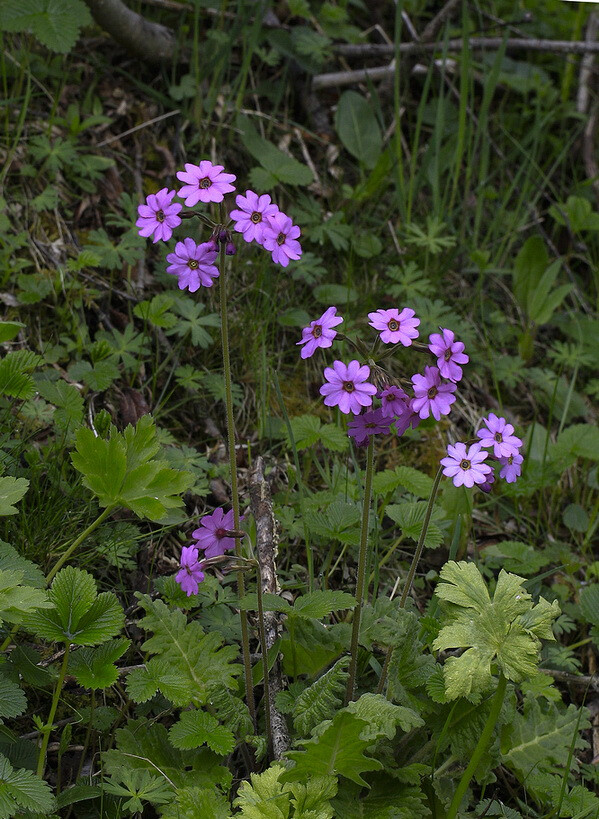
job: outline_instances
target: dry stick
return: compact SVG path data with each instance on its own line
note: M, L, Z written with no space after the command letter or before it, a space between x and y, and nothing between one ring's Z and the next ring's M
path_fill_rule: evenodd
M259 579L263 593L278 594L280 590L276 570L276 562L278 538L275 518L273 512L270 488L264 477L262 456L257 456L249 476L249 485L250 505L256 525L256 537L257 555L260 568ZM275 706L275 696L283 690L281 665L277 657L270 673L265 673L264 681L265 691L269 692L269 704L272 750L274 759L280 759L289 747L290 739L287 725L285 719ZM281 628L280 617L276 612L264 612L263 616L264 638L262 653L267 658L269 649L273 646L280 635Z
M431 491L424 519L421 534L410 567L399 604L399 608L404 608L411 590L417 567L422 553L436 495L443 472L442 467L440 467L437 472ZM391 660L393 653L392 647L387 650L386 656L378 686L377 693L382 694L384 693L386 681Z
M427 25L423 31L420 39L425 42L433 40L444 24L449 18L457 7L461 2L461 0L449 0L446 4L438 13Z
M128 7L120 0L85 0L96 23L113 37L120 44L139 58L152 62L171 62L176 53L177 41L174 32L170 29L160 24L149 21Z
M582 139L582 153L585 170L592 183L596 196L599 197L599 171L595 154L595 140L597 121L597 106L595 102L585 126ZM581 61L579 77L579 84L577 96L577 111L583 114L587 112L590 99L590 83L594 68L595 57L593 51L584 55ZM592 11L589 16L585 33L585 42L595 43L599 26L599 15Z

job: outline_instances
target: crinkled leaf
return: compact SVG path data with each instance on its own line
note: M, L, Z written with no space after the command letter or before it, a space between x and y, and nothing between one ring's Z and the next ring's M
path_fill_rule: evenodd
M366 693L348 705L346 710L365 722L367 726L361 733L361 738L373 741L381 736L385 736L389 739L393 739L398 725L404 733L424 725L424 721L413 709L392 704L383 694Z
M229 755L235 746L235 739L231 731L220 725L217 719L207 712L196 710L182 712L179 721L169 729L169 738L174 747L184 750L196 748L206 743L218 755Z
M336 712L341 706L346 685L347 669L349 662L349 657L343 657L330 669L307 688L293 701L292 711L294 726L299 735L306 736L317 725L324 720L333 718Z
M119 673L114 663L122 656L129 646L131 641L124 638L117 638L101 645L96 648L82 648L70 655L69 662L69 670L84 688L97 689L107 688L115 683L118 678Z
M17 32L30 31L45 46L54 52L67 53L74 47L79 35L80 28L91 23L91 17L85 4L80 0L4 0L0 9L0 30Z

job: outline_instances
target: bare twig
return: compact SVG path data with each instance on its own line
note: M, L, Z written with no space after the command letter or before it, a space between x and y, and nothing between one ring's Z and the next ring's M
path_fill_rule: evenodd
M259 455L255 460L249 476L249 487L250 505L256 524L256 541L263 593L277 594L279 590L276 568L276 561L278 538L276 524L273 512L270 488L264 477L263 470L263 460ZM283 690L281 667L278 658L264 683L269 686L273 754L276 759L280 759L290 745L288 729L284 718L275 705L275 695ZM279 614L266 611L264 617L266 646L261 647L263 651L268 651L275 643L279 636L281 629Z
M449 0L446 4L438 13L427 25L423 31L420 39L425 42L433 40L445 22L451 15L458 5L460 4L461 0Z
M510 38L505 40L501 37L474 37L469 39L470 50L498 49L505 42L507 51L538 51L542 52L583 54L591 52L595 53L599 52L599 42L553 40L549 39L519 38ZM332 47L333 51L337 54L349 57L372 57L376 56L385 57L393 56L396 48L394 44L339 44ZM397 47L400 53L424 52L442 50L446 44L439 42L399 43ZM453 38L446 43L448 51L456 52L462 49L463 38Z
M589 88L591 77L593 72L594 56L594 52L588 52L583 57L580 65L579 84L577 96L577 111L583 114L587 112L589 103ZM590 43L594 43L597 38L597 33L599 26L599 15L592 11L589 15L585 33L585 42Z
M541 668L540 671L552 677L558 682L574 685L578 687L585 688L595 691L599 691L599 674L589 675L578 675L566 672L560 670Z

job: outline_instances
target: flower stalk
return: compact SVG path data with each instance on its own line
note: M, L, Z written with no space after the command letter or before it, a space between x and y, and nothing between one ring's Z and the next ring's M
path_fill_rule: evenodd
M442 468L438 469L429 498L421 533L409 570L399 604L399 608L404 608L408 597L411 591L417 567L421 557L438 489L443 472ZM377 690L377 693L382 694L385 689L389 668L393 653L393 647L388 648Z
M48 720L44 729L43 737L38 758L37 771L38 777L43 777L43 773L45 768L46 756L50 735L57 709L67 670L70 646L67 642L60 670L53 696Z
M233 408L228 323L227 300L226 256L226 246L221 241L220 245L219 264L220 271L219 284L221 327L225 396L228 453L231 477L230 476L233 516L233 528L237 531L240 527L240 515L235 445L235 432ZM248 625L246 612L240 609L240 618L246 699L252 722L256 727L256 713L252 679ZM245 584L243 572L237 571L237 591L240 601L245 595ZM235 554L237 558L242 558L242 548L240 539L235 539Z
M345 700L345 706L354 699L354 694L357 666L358 642L362 608L365 591L365 580L368 557L368 539L369 517L372 489L372 485L374 466L374 436L370 436L368 444L361 529L356 596L357 602L354 612L353 619L349 669Z
M264 681L263 685L264 691L265 725L265 729L267 740L268 757L272 759L273 741L271 723L271 708L270 687L268 657L268 651L264 619L262 577L259 560L256 561L257 577L257 602L259 634L260 639Z

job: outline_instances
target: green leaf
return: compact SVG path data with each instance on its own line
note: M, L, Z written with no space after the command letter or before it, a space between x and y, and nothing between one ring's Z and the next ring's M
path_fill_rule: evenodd
M367 723L346 711L341 711L333 720L331 724L318 738L302 742L304 750L287 752L286 756L296 763L292 769L284 773L279 779L284 782L301 781L311 774L320 775L341 775L367 788L368 784L363 778L361 774L368 771L378 770L383 767L380 761L365 756L364 752L371 742L360 738Z
M83 483L97 496L102 507L123 506L130 509L139 516L157 520L165 517L169 510L182 505L180 494L193 483L192 473L170 469L164 462L155 458L159 445L156 439L156 429L152 418L146 414L140 419L135 427L129 426L121 433L111 426L109 441L96 437L90 429L79 429L76 436L77 448L71 457L75 468L84 475Z
M250 119L242 115L237 115L236 124L240 132L242 141L245 147L249 152L260 164L269 173L280 183L305 186L310 184L313 180L313 175L309 168L294 158L281 151L274 145L260 136L254 127Z
M449 657L444 664L446 695L450 700L461 696L476 699L493 686L491 663L496 662L505 676L516 682L536 675L541 638L552 638L550 624L560 612L556 600L552 606L543 599L534 607L530 596L523 587L524 579L501 570L492 601L479 570L474 563L450 561L442 568L436 592L445 616L444 624L432 645L435 650L462 648L468 649L458 657Z
M27 326L21 322L15 321L0 321L0 343L3 343L12 340L20 331Z
M177 789L175 800L172 804L167 806L162 810L161 815L165 819L213 819L231 819L231 810L229 801L219 792L213 789L194 787L182 787ZM194 85L194 96L196 90Z
M285 769L280 763L276 763L261 774L250 774L250 780L242 781L237 797L234 802L235 807L241 808L240 816L246 819L288 819L290 807L290 794L289 787L280 782L279 778Z
M35 391L35 384L29 373L43 361L42 357L28 350L20 350L7 353L0 362L0 393L15 398L23 400L33 397Z
M319 303L327 305L337 303L347 304L356 301L358 297L358 293L356 289L345 285L331 284L323 284L316 286L313 290L313 295Z
M305 521L310 532L323 538L336 540L349 545L359 545L360 531L356 525L361 518L361 510L357 505L340 501L333 501L325 512L305 512Z
M44 590L26 585L20 585L24 574L23 570L0 570L0 623L4 621L20 623L22 619L41 608L50 608L53 604L47 600L47 596Z
M355 598L350 594L342 591L324 590L319 590L302 595L295 600L293 610L293 614L306 618L311 618L320 619L335 611L353 608L356 604Z
M51 790L47 783L28 770L13 768L6 757L0 754L0 818L7 819L25 810L44 815L51 815L54 805L54 801Z
M386 494L392 492L399 487L403 487L407 491L416 496L424 499L428 499L432 490L433 480L426 474L416 469L406 466L399 466L392 470L386 470L376 473L373 478L373 489L376 494Z
M492 568L503 568L507 571L519 573L525 575L534 575L544 566L552 562L554 558L550 550L546 551L538 551L528 544L512 541L503 541L484 548L481 552L485 559L488 566Z
M114 593L105 592L98 595L94 578L89 573L68 565L56 575L48 594L49 601L55 608L38 612L28 617L25 622L24 626L44 639L79 645L96 645L104 642L120 631L124 622L123 610Z
M382 149L382 134L376 117L368 101L360 94L354 91L344 91L339 100L335 117L335 126L341 142L348 151L368 168L374 168Z
M29 480L22 478L16 478L8 476L0 477L0 516L4 516L17 514L18 510L13 504L19 501L25 494L29 486Z
M301 693L294 701L292 711L294 727L300 735L306 735L322 721L328 719L332 719L341 706L343 695L345 691L349 657L343 657L338 660L335 665Z
M80 391L74 386L62 381L51 382L45 380L37 382L37 388L40 395L56 407L53 417L53 421L57 428L65 433L71 432L82 424L84 404Z
M0 675L0 723L7 718L13 718L18 716L24 712L27 706L27 701L24 693L17 683Z
M413 729L424 725L424 721L413 709L393 704L383 695L370 693L366 693L348 705L346 710L365 722L367 726L361 733L361 738L372 742L383 735L391 740L395 735L397 725L406 733Z
M233 689L241 669L239 665L232 662L238 656L235 646L223 646L223 637L215 632L206 633L198 622L187 623L185 615L179 610L172 611L160 600L152 601L146 596L138 594L138 598L146 613L140 624L146 630L154 633L142 645L142 650L157 655L146 663L146 669L133 670L128 676L127 687L131 696L139 696L140 687L151 696L159 690L181 707L191 704L201 705L210 701L210 689L217 684Z
M539 236L531 236L524 244L516 257L513 274L513 286L515 298L523 311L527 311L530 299L529 294L533 293L549 263L549 259L545 244Z
M224 727L219 725L218 721L209 713L197 710L182 712L179 721L172 726L169 731L169 739L176 748L184 750L194 749L206 743L215 753L224 756L230 754L235 746L235 739L231 731Z
M131 643L127 638L117 638L94 648L82 648L70 655L69 660L69 672L73 674L81 686L94 690L107 688L114 684L120 675L114 663L125 653Z
M418 542L422 534L428 503L423 501L398 504L389 504L384 511L393 521L397 523L404 535ZM434 506L430 520L424 540L424 545L428 548L437 548L443 541L443 534L436 522L444 517L443 510L437 506Z
M281 652L283 656L283 669L288 676L294 677L302 674L315 675L338 658L342 651L347 649L349 642L349 624L342 623L327 627L317 620L299 617L293 617L292 631L281 639Z
M599 584L595 584L581 589L579 599L580 612L588 623L599 628Z
M386 772L371 775L372 789L365 795L361 789L354 787L344 787L340 792L338 798L333 801L333 805L337 819L430 819L431 815L425 795L417 785L397 781Z
M78 38L81 27L89 25L92 21L89 11L81 0L4 0L0 9L0 30L16 32L29 31L45 46L54 52L67 53L73 48Z

